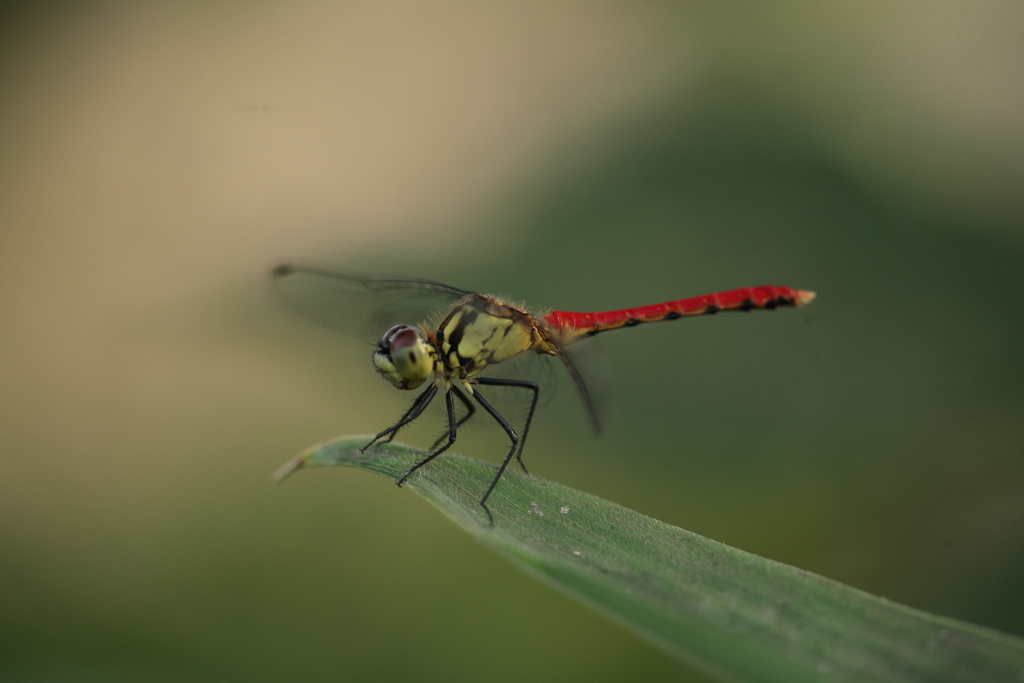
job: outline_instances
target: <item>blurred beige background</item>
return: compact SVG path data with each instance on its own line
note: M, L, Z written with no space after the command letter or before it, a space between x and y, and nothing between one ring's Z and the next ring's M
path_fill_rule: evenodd
M295 451L335 434L379 430L405 405L370 369L367 347L307 325L272 301L264 276L287 258L424 277L570 310L617 308L769 281L820 291L814 308L625 333L604 345L615 417L608 437L594 442L567 383L531 438L531 472L604 496L677 525L922 608L1024 634L1024 528L1020 268L1024 245L1024 14L1018 2L723 6L713 3L93 3L0 8L0 354L0 577L0 675L8 680L597 680L702 678L479 549L409 492L356 471L313 472L272 489L268 475ZM460 440L460 453L487 459L502 450L497 432L482 428Z

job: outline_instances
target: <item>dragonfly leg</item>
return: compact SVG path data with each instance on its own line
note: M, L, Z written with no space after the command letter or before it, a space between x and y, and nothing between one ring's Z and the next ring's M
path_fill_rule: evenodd
M474 392L473 396L488 413L499 423L511 440L512 446L499 468L496 476L479 502L489 517L489 525L493 527L493 517L486 502L500 479L520 444L520 438L512 427L478 392Z
M417 470L428 463L449 448L455 442L457 434L457 424L455 414L455 408L453 390L446 391L446 404L449 426L447 442L439 449L433 452L421 461L412 467L400 478L395 483L400 486Z
M438 385L434 384L420 395L397 423L391 427L378 434L365 446L359 452L363 452L383 437L388 436L387 442L391 440L396 432L402 427L408 424L417 418L430 403L436 395L438 389Z
M424 395L429 389L415 398L412 403L399 420L396 425L378 435L375 439L380 439L382 435L388 434L384 442L391 442L396 435L401 426L405 426L421 413L425 406L421 407L419 406L424 399ZM418 407L420 411L410 418L417 409Z
M452 390L455 394L456 398L460 400L467 410L466 414L455 423L456 431L460 427L474 415L476 410L475 406L466 396L464 392L453 385ZM430 449L432 451L438 447L448 435L443 432L431 446Z
M527 389L533 392L532 401L523 426L521 438L519 436L519 447L516 453L516 458L524 472L529 474L521 458L527 436L539 398L539 386L537 383L520 380L488 378L481 378L475 381L480 385L517 387Z

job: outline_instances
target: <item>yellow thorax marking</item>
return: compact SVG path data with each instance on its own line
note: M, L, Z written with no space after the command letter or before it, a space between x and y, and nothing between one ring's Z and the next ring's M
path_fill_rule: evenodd
M441 351L447 366L451 369L458 369L467 377L479 373L489 365L503 361L533 348L546 353L553 351L549 342L536 333L528 315L512 307L481 297L468 300L456 307L443 323L439 332L443 341Z

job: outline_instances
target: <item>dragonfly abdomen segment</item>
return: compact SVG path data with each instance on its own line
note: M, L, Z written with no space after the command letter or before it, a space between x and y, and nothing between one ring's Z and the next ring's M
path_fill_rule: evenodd
M756 308L773 309L782 306L799 306L810 302L815 296L814 292L779 286L766 285L762 286L742 288L660 303L641 307L602 312L584 313L557 311L548 314L544 319L547 324L562 334L564 344L584 336L591 336L603 331L638 325L642 323L677 319L681 317L712 314L722 311L748 311Z

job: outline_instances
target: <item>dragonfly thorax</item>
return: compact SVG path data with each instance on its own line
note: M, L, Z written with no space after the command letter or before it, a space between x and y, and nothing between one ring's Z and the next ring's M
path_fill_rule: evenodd
M377 345L377 350L374 355L374 365L378 372L398 388L406 390L416 389L434 373L435 359L431 346L420 331L404 325L397 325L388 330Z
M468 378L480 373L487 367L509 359L529 350L557 356L557 349L548 334L529 313L495 298L476 294L467 297L451 311L438 327L436 348L447 375Z

